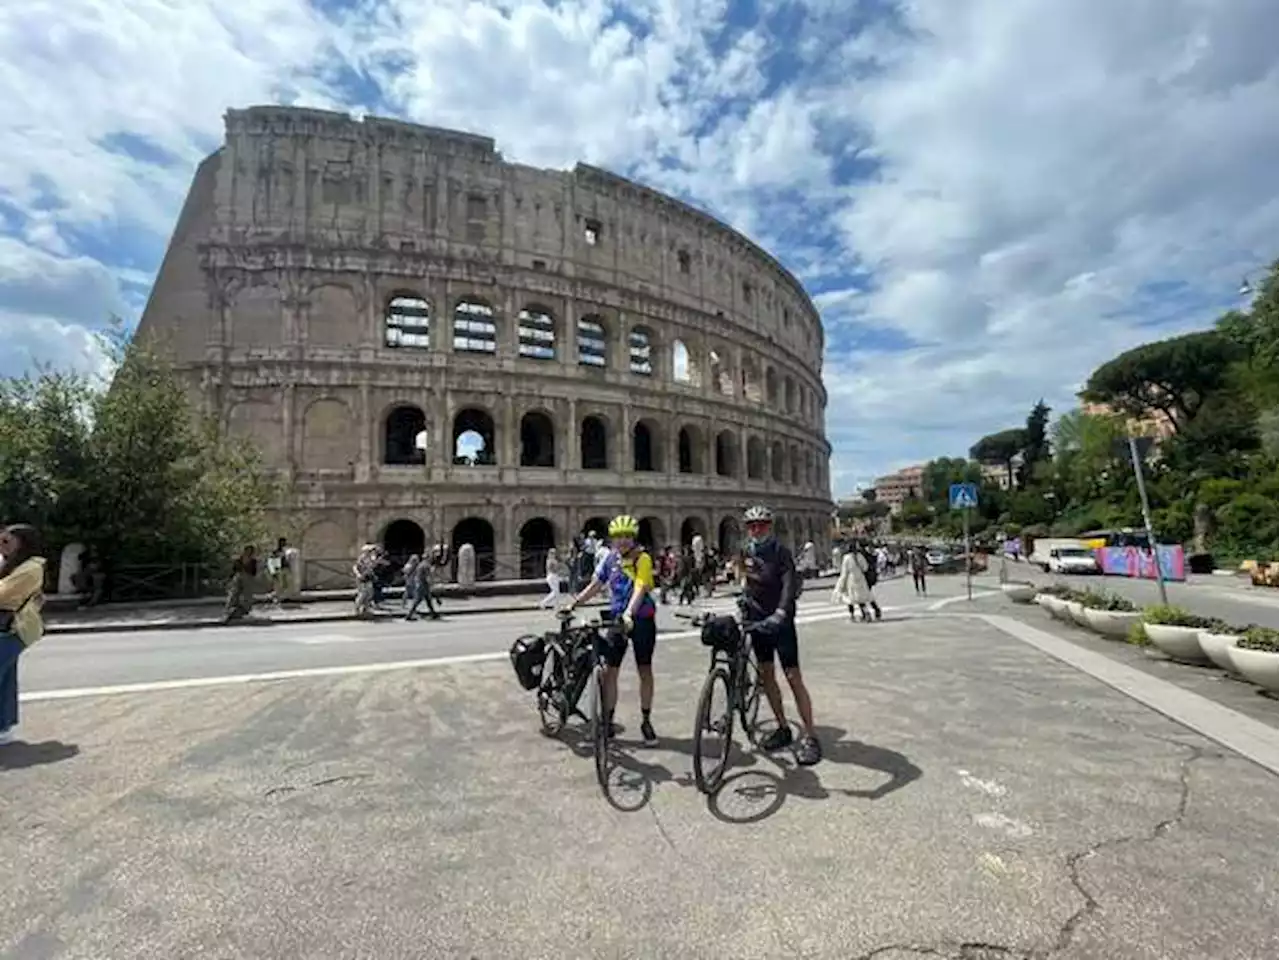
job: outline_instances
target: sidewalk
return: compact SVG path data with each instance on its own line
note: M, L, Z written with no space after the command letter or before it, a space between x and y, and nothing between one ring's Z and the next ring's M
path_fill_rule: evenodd
M276 607L260 599L250 616L227 625L222 618L224 599L214 598L142 605L112 605L63 611L46 609L46 633L51 635L203 629L216 627L237 628L252 627L259 628L280 624L345 622L356 620L351 593L347 591L314 591L300 601ZM449 617L479 614L494 614L531 611L546 588L544 581L536 581L539 589L535 591L485 596L451 596L446 592L438 601L439 612ZM387 591L388 601L383 610L373 614L372 620L394 620L404 616L399 589ZM834 575L821 574L807 582L807 590L815 589L815 584L833 581ZM716 596L724 598L728 590L722 584ZM536 583L532 581L502 581L501 584ZM604 600L596 600L591 606L603 605ZM444 586L457 589L456 583Z

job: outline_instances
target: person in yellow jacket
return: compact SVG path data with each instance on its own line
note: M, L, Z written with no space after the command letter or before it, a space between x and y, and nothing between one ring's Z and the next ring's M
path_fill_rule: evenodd
M44 629L42 617L45 564L37 531L29 525L17 524L0 530L0 744L11 740L18 721L18 661L21 654L41 638Z

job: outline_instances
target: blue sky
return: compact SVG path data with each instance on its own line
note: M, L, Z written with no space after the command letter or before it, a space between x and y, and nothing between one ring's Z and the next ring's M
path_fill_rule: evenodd
M374 113L492 135L508 159L555 168L583 160L629 175L708 209L763 244L801 277L824 313L833 493L840 496L883 472L935 456L961 454L978 436L1019 422L1040 396L1063 412L1091 368L1130 345L1203 325L1236 300L1241 276L1275 256L1277 247L1277 9L1274 0L762 0L357 0L62 0L0 5L0 88L8 92L5 135L0 141L0 375L43 362L92 368L102 361L88 332L113 312L133 321L141 310L196 163L218 145L225 108L274 101Z

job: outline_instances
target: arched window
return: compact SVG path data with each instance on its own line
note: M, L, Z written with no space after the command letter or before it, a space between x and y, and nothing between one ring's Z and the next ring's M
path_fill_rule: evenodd
M423 298L411 295L396 295L388 302L384 321L385 345L392 348L405 348L425 350L430 348L430 303Z
M517 320L518 350L521 357L540 360L554 360L556 355L555 321L549 310L539 305L530 305L520 311Z
M578 361L580 365L602 368L606 367L608 348L606 331L601 317L594 314L587 314L578 319L576 337L577 343Z
M496 354L497 332L494 309L482 300L462 300L457 305L454 312L454 324L453 337L454 351Z
M630 332L628 340L629 350L629 369L631 373L645 376L649 376L653 374L652 353L652 338L648 330L642 327L636 327Z

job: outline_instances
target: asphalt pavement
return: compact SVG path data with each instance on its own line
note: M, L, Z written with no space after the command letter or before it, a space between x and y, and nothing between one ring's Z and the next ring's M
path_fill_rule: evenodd
M880 958L1135 960L1275 958L1277 951L1277 783L1275 775L1038 649L993 618L951 615L936 597L919 607L885 589L886 621L853 625L834 612L806 614L802 654L828 759L814 769L797 768L791 756L736 751L730 780L709 800L690 786L691 718L707 659L697 642L671 630L656 662L658 748L637 746L634 673L624 671L619 718L626 726L614 756L607 804L577 736L545 739L506 662L486 661L379 670L379 641L311 644L304 656L329 664L345 649L368 662L349 671L264 682L232 679L201 687L24 703L23 735L30 743L0 748L0 859L12 865L0 884L0 958L105 960L366 958L373 960ZM52 668L74 663L73 638L52 638L23 668L42 683L68 685ZM190 638L242 670L250 631L204 631ZM480 632L473 617L440 648L480 651L496 646L498 626Z
M506 652L518 635L554 630L558 624L551 612L536 609L537 598L526 598L521 609L457 615L453 604L442 607L447 616L437 622L424 619L409 623L391 616L376 621L294 622L281 621L224 629L179 626L164 630L50 634L24 655L21 666L23 692L141 683L420 659ZM949 577L935 580L932 597L916 598L909 582L890 580L877 589L884 605L918 612L964 591L963 578ZM833 580L810 585L801 596L800 611L809 615L842 615L842 609L828 603ZM659 607L659 631L687 630L687 623L677 618L679 608L673 604ZM732 610L732 601L724 596L698 602L696 609ZM995 590L995 580L979 580L980 589Z

